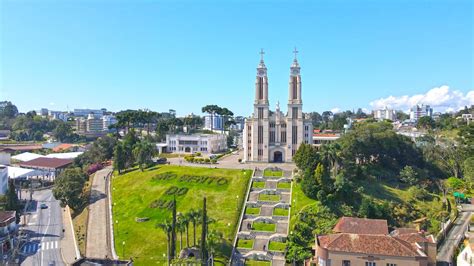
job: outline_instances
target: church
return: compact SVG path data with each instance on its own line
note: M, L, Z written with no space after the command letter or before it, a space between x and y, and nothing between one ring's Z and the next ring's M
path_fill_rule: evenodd
M260 51L261 57L257 70L255 86L254 113L245 120L245 125L243 137L244 157L244 162L292 162L292 159L300 144L305 143L311 143L313 130L311 120L305 117L302 109L303 105L302 100L302 85L301 81L300 68L296 55L298 51L295 49L294 53L295 55L293 62L290 68L290 72L288 92L288 103L286 116L281 110L278 102L275 111L270 111L268 96L268 84L267 69L263 60L264 51Z

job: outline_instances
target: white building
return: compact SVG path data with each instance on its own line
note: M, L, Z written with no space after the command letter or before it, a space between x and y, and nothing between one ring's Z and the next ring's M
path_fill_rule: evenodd
M386 106L384 109L380 109L376 110L373 111L374 115L374 118L380 121L384 120L388 120L395 121L396 119L396 114L395 110L391 109L388 109Z
M69 117L69 113L61 111L54 111L50 110L49 109L48 114L49 119L54 120L58 120L67 121Z
M104 107L104 109L74 109L73 114L77 117L86 117L90 114L93 114L101 117L101 116L105 115L103 114L107 111Z
M417 105L413 106L410 110L410 120L415 121L416 121L420 118L426 116L432 117L433 115L433 109L429 106L431 105L425 105L421 104L423 105Z
M166 137L167 151L175 153L193 153L197 152L206 153L214 153L224 151L227 149L227 136L224 134L194 134L190 135L180 134L176 134L172 135L168 134Z
M223 117L219 115L214 115L211 117L210 115L205 117L205 122L204 129L207 130L219 130L219 131L224 129L224 117Z
M117 120L115 116L111 115L105 115L102 117L103 123L103 130L105 131L109 131L109 126L114 124L117 123Z
M257 73L255 85L255 98L253 107L254 111L251 117L246 118L243 137L244 155L244 161L249 162L291 162L294 154L302 143L312 143L312 134L313 130L311 120L306 118L303 113L302 92L302 87L299 63L296 58L297 51L295 49L295 57L290 68L290 76L289 80L287 113L285 114L281 111L278 103L274 112L270 110L268 98L268 83L267 70L263 58L263 50L261 53L261 59L257 69Z

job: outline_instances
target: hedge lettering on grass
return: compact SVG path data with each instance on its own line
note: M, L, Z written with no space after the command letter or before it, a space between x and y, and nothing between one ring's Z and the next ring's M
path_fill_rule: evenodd
M176 179L180 182L192 183L199 184L215 185L220 186L224 186L228 184L229 182L227 178L221 177L203 176L187 175L183 175L178 178L177 174L170 172L166 172L157 175L152 178L153 180L158 181L167 181L176 180Z

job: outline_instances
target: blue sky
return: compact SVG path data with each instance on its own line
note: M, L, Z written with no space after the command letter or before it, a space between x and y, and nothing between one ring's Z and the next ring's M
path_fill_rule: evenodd
M80 1L4 1L0 2L1 11L0 84L0 99L12 100L23 111L44 107L55 110L104 107L113 110L144 108L161 111L173 108L180 114L199 113L202 106L213 103L224 106L241 115L251 115L253 102L255 74L261 47L266 50L265 61L268 68L270 101L273 106L278 99L283 107L286 103L289 69L293 57L292 50L296 45L302 72L304 111L321 111L335 108L348 109L363 107L370 109L382 98L392 95L397 99L402 96L423 95L433 88L448 85L450 97L461 97L461 103L469 103L474 100L473 85L473 22L474 5L470 0L324 1L198 1Z

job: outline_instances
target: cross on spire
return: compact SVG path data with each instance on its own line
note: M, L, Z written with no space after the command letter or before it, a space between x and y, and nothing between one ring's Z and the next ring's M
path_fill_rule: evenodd
M263 61L263 56L265 53L262 47L260 53L261 57L261 61Z
M295 47L293 52L294 54L294 60L297 60L297 55L298 51L296 47Z

